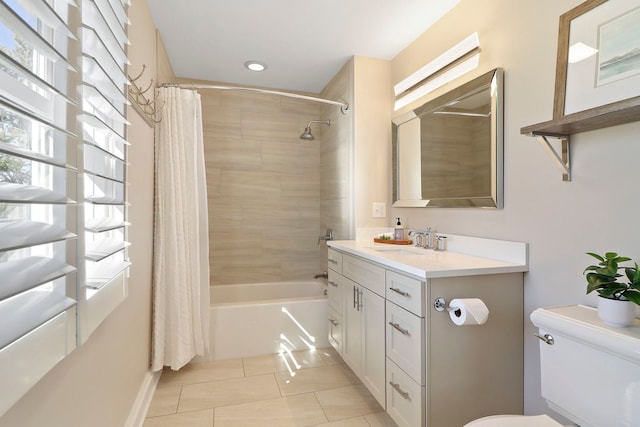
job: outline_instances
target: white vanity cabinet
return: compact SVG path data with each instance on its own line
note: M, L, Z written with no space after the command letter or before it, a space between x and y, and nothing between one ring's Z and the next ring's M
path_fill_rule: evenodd
M384 409L385 405L385 333L384 329L385 311L384 286L385 270L379 266L343 253L342 264L343 271L344 323L343 359L360 379Z
M503 259L465 253L428 253L414 257L409 251L391 250L367 243L347 241L330 241L329 266L329 280L334 280L337 286L329 285L330 316L341 321L341 335L329 340L349 366L397 424L402 427L458 427L478 418L498 413L523 414L523 272L527 270L527 244L468 238L469 247L489 248ZM437 311L432 302L441 297L448 303L456 298L481 298L490 310L486 324L457 326L450 318L449 311ZM330 295L333 288L341 291L341 298ZM449 238L454 246L460 239Z
M337 352L342 356L343 348L343 335L344 326L343 321L344 305L343 290L344 286L343 283L344 279L342 275L342 254L334 249L328 249L328 287L327 291L329 308L328 313L328 341Z

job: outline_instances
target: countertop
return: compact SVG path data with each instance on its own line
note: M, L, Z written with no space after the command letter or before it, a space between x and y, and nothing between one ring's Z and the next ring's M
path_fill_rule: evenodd
M447 235L448 250L444 251L438 251L407 245L397 245L352 240L328 241L327 246L423 279L432 278L465 276L520 272L528 271L528 245L525 243L451 235Z

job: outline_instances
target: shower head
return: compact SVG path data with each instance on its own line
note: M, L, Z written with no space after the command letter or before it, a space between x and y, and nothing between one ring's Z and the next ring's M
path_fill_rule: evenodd
M330 125L330 120L311 120L305 128L304 132L300 135L300 139L308 141L314 140L314 136L311 132L311 126L313 123L317 123L326 125Z

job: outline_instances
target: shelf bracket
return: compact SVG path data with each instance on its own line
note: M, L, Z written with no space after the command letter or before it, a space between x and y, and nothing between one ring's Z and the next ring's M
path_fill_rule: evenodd
M570 135L539 133L534 132L532 135L540 142L545 150L556 164L561 170L563 174L563 181L571 181L570 143ZM553 146L549 140L549 138L557 139L561 141L560 152Z

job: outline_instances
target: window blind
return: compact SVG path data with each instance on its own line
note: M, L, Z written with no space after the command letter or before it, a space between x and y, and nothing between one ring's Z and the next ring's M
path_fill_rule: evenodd
M127 0L0 0L0 278L0 376L2 383L0 394L0 416L75 347L85 342L99 325L126 296L126 276L128 268L126 165L127 155L126 78Z
M128 41L126 31L127 23L126 4L119 0L82 0L82 25L81 29L83 77L82 81L84 200L84 232L85 278L81 295L87 304L81 304L80 342L84 342L109 313L126 297L126 272L129 266L126 237L128 224L126 220L126 155L127 151L126 128L129 123L126 118L127 88L126 67L128 63L126 52Z
M74 220L78 207L77 169L74 154L80 139L67 123L75 117L77 104L69 95L76 69L67 61L69 41L76 39L69 27L69 3L55 2L4 0L0 4L0 278L0 320L0 373L3 383L0 405L0 416L53 366L76 347L76 274L77 227Z

